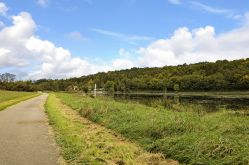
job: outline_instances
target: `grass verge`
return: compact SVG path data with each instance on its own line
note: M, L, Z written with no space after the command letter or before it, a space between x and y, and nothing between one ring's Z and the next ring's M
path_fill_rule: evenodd
M177 162L169 160L165 160L161 154L151 154L146 152L141 148L135 144L128 141L123 138L122 137L103 127L93 123L88 120L81 117L78 113L74 111L70 108L64 105L56 98L54 94L50 94L48 98L45 107L51 124L55 131L56 141L60 146L62 150L62 154L67 163L72 164L117 164L121 165L125 164L138 165L144 165L149 164L153 165L160 164L177 164Z
M18 103L22 101L24 101L37 96L41 94L36 93L26 92L21 92L5 91L0 91L0 111L5 109L6 108L10 106Z
M121 134L125 137L140 144L145 150L152 152L160 152L164 154L164 156L177 160L181 163L188 164L242 164L249 164L249 117L247 114L233 113L223 110L217 112L200 114L193 111L187 111L183 110L179 112L157 108L148 107L140 104L132 103L126 103L116 102L110 99L104 98L95 99L74 94L57 93L56 95L65 103L80 113L84 117L89 119Z

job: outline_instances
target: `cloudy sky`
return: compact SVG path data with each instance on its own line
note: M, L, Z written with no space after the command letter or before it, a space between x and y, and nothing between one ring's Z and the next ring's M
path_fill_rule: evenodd
M21 79L60 78L77 77L102 71L117 70L135 67L158 67L168 65L176 65L186 63L193 63L205 61L214 61L224 59L230 60L244 58L249 58L249 5L248 0L146 0L29 0L22 1L17 0L0 0L0 73L9 72L16 74Z

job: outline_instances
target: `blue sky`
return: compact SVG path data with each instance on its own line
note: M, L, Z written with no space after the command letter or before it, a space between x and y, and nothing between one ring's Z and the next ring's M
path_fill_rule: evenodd
M30 0L25 3L19 0L3 0L1 1L8 10L2 12L0 19L2 25L2 29L13 26L13 16L17 16L22 12L28 13L35 25L31 35L26 37L27 43L31 37L35 37L40 40L47 41L54 44L55 48L61 47L66 50L70 51L70 57L63 60L67 62L75 58L79 58L92 68L90 73L86 71L82 72L77 71L85 68L76 68L70 71L72 67L60 69L76 73L69 76L79 76L100 71L114 70L134 67L174 65L184 63L191 63L198 62L202 59L206 61L214 61L220 59L233 59L249 57L248 54L243 54L248 50L244 47L235 51L241 51L244 56L234 55L223 55L225 47L225 43L235 44L246 45L249 37L235 43L231 43L232 41L231 37L229 41L224 41L229 36L238 36L243 33L249 35L244 29L247 27L248 20L249 3L245 0L204 0L153 0L65 0ZM69 77L61 73L56 75L42 71L48 61L36 60L31 60L21 66L0 63L0 72L8 70L13 72L22 71L22 75L26 75L27 78L41 78L47 76L53 78L62 78ZM213 45L223 45L218 47L214 46L206 50L207 46L203 48L205 44L201 42L199 35L202 31L211 36L205 37L215 41ZM179 48L175 45L181 45L181 40L190 43ZM209 57L209 54L214 52L218 53L216 57ZM2 48L10 54L12 50L7 47ZM55 65L49 69L54 69L60 71ZM44 52L37 56L46 56ZM191 57L194 56L194 60L187 61ZM233 34L234 32L239 31L240 33ZM182 40L180 36L186 36ZM34 69L36 73L29 71ZM157 58L159 61L152 61ZM150 58L153 59L150 64ZM208 57L203 59L202 56Z
M116 54L120 48L136 48L148 44L152 40L145 40L137 41L135 45L117 38L99 34L91 30L96 28L111 31L128 35L147 36L155 39L168 37L179 27L185 26L191 29L208 25L214 26L217 32L221 32L226 31L238 26L240 22L227 17L225 14L217 14L203 11L191 4L191 1L182 1L183 5L174 5L166 0L106 0L46 0L47 5L43 7L34 0L28 3L24 3L18 0L2 1L7 3L10 8L10 13L17 13L24 11L31 13L33 18L39 26L37 33L41 38L49 40L60 46L67 48L75 55L93 58L111 59L119 54ZM229 2L224 0L206 1L199 1L200 2L218 9L234 10L234 14L242 14L249 9L249 4L247 0L233 1ZM81 42L75 41L66 36L71 32L80 32L85 41Z

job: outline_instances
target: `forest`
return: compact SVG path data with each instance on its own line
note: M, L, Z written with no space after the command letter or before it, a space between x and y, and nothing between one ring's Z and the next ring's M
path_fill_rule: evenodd
M20 91L42 91L46 90L51 91L67 91L74 90L74 87L77 87L77 90L83 90L87 92L93 89L96 83L97 88L103 90L111 92L149 91L223 91L249 90L249 58L243 59L231 61L225 60L221 60L214 62L204 62L193 64L186 64L175 66L170 66L150 68L134 68L117 71L102 72L77 78L63 79L58 80L44 79L33 81L14 81L15 76L11 73L11 78L6 78L6 73L0 75L0 89Z

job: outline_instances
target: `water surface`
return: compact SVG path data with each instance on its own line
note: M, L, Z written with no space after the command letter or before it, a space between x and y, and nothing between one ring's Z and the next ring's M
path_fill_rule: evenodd
M148 93L144 94L135 93L131 94L114 94L114 99L120 101L129 101L141 103L149 106L153 106L156 104L162 104L163 106L164 101L167 101L172 104L193 105L198 105L202 106L208 111L216 111L222 108L224 108L230 110L249 110L249 97L246 95L240 96L242 95L209 95L209 96L205 94L201 95L201 93L199 93L195 95L191 94L192 95L172 94L160 94L152 93L148 94Z

